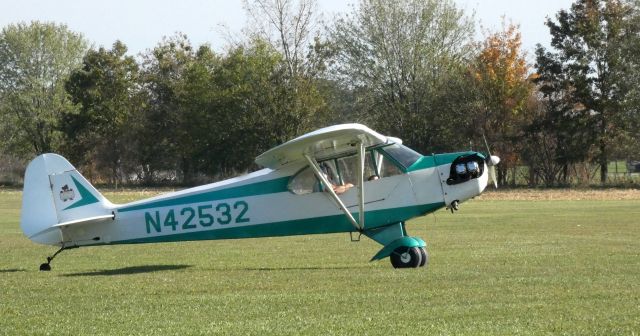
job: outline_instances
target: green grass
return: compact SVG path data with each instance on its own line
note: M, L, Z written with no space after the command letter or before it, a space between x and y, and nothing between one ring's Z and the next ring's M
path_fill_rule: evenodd
M476 200L463 204L460 211L453 215L444 211L409 222L408 229L428 242L431 259L428 269L393 270L388 261L367 262L381 247L368 240L350 244L347 234L281 238L96 247L65 251L52 263L53 272L38 272L38 266L55 248L30 243L19 230L20 192L0 191L0 334L58 335L119 334L218 334L263 335L267 334L374 335L541 335L637 335L640 331L640 201L498 201ZM109 194L115 201L137 197L131 194Z

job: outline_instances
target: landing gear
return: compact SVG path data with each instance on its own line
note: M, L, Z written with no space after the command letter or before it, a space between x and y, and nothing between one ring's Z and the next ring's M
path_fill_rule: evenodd
M402 246L397 248L396 248L390 256L391 263L394 268L414 268L419 267L422 257L419 247L408 247Z
M428 255L426 251L423 247L406 247L402 246L394 250L394 251L390 256L390 261L394 268L413 268L422 267L426 265L428 261Z
M51 256L47 256L47 262L40 265L39 270L42 271L50 271L51 269L50 263L56 256L64 250L67 249L73 248L77 248L79 246L68 246L62 245L62 247L58 250Z
M424 267L428 262L429 256L425 248L426 247L420 247L421 256L422 258L419 267Z

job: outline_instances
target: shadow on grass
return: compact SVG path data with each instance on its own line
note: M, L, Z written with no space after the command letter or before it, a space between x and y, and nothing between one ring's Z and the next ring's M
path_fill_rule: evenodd
M123 275L127 275L147 273L176 270L185 269L193 266L191 265L148 265L146 266L135 266L109 270L105 270L86 272L65 274L61 275L66 277L89 276L102 276Z
M330 266L326 267L318 266L310 266L308 267L268 267L246 268L241 268L241 270L252 271L281 271L302 270L352 270L356 269L371 268L367 266Z
M6 273L21 272L25 272L28 270L22 269L0 269L0 273Z

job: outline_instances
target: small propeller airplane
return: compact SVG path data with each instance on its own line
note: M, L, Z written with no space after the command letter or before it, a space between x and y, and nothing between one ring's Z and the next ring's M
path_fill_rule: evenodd
M125 204L113 204L106 199L64 158L56 154L43 154L31 161L25 172L21 225L24 234L32 241L60 247L39 269L43 271L51 270L50 263L59 253L67 249L89 246L285 236L345 232L357 241L363 235L384 246L370 261L389 257L394 268L411 268L424 266L428 261L425 241L407 234L405 222L412 218L428 214L445 207L454 211L463 202L480 194L486 188L490 175L495 184L494 166L500 162L498 157L471 151L423 156L403 145L400 139L382 135L361 124L343 124L320 129L289 141L258 156L254 162L265 168L243 176Z

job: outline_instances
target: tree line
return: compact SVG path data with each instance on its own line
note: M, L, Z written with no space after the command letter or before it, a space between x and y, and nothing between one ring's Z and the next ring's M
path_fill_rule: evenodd
M137 57L127 55L127 46L118 40L109 48L92 48L84 36L62 24L47 22L16 23L4 27L0 34L0 154L24 160L45 152L61 152L95 182L156 184L175 183L188 185L214 180L257 168L252 160L263 151L316 128L344 122L361 122L384 134L401 137L407 145L423 153L473 149L484 150L483 136L502 160L497 173L500 185L513 184L523 165L528 168L524 177L530 185L567 185L582 175L600 171L600 182L606 183L609 160L624 157L640 157L640 85L640 2L636 0L576 0L569 9L561 10L546 22L552 40L550 51L538 44L533 65L522 50L518 26L505 22L499 31L485 33L485 40L475 41L474 16L457 7L451 0L361 0L351 11L322 24L315 0L245 0L244 6L253 24L245 29L243 37L225 45L222 53L207 45L193 46L184 33L168 37Z

